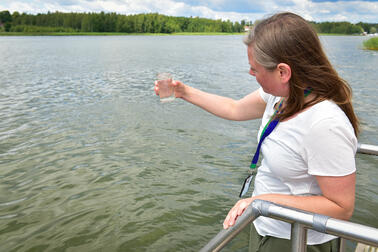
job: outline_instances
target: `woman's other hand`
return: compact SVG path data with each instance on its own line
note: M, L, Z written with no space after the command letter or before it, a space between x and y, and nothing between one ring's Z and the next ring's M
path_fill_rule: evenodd
M234 225L238 217L241 216L245 209L253 202L254 198L245 198L247 199L243 199L239 200L229 212L225 219L223 224L223 228L226 229Z

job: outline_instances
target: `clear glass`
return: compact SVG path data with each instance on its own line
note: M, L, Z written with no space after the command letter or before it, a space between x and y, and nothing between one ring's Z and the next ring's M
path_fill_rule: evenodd
M160 101L164 103L165 102L169 102L174 100L175 99L174 88L172 79L172 75L169 73L160 73L157 75L157 79L159 84L159 91Z

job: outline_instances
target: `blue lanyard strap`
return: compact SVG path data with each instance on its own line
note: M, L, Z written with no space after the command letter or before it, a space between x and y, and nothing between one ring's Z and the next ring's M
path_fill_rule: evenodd
M261 136L255 153L251 162L250 168L253 169L255 169L259 158L260 149L263 141L275 128L278 125L279 121L278 119L272 119L275 117L279 110L282 106L284 99L281 99L280 103L278 107L275 111L266 125L263 130Z

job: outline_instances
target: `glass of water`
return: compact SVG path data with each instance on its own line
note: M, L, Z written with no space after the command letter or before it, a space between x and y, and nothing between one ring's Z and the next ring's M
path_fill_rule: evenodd
M159 91L160 101L164 103L167 102L173 101L175 99L174 88L173 84L172 75L169 73L159 73L157 76L158 86L159 84Z

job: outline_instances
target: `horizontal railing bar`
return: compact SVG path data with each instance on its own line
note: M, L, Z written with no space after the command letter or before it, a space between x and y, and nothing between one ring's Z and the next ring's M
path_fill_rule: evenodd
M369 245L378 246L378 229L376 228L358 224L342 220L326 217L328 216L318 215L327 218L325 226L323 227L325 232L326 233L337 236L367 244ZM285 207L268 202L271 204L269 208L270 216L266 216L272 218L292 222L298 222L305 225L307 228L316 229L313 221L315 214L312 213Z
M378 229L376 228L363 225L336 219L330 218L327 223L326 233L338 236L346 239L351 240L373 246L378 247Z
M378 155L378 146L366 144L363 144L359 143L357 148L357 152L359 153L375 155Z
M327 216L312 213L296 209L275 204L267 201L259 200L255 200L236 221L235 225L226 230L222 230L204 247L199 251L219 251L245 227L259 216L264 216L285 221L292 224L295 223L300 223L305 227L329 234L338 236L345 239L352 240L377 247L378 245L378 229L376 228L345 221L331 218Z

